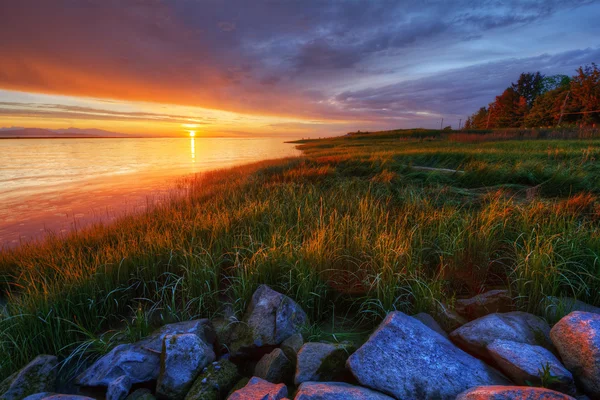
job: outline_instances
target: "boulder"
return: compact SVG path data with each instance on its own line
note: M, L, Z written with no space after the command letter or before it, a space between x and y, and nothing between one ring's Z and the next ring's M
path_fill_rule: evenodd
M300 349L303 345L304 341L303 337L301 333L298 333L291 336L282 342L280 349L284 352L286 356L292 363L295 366L297 358L297 355Z
M592 398L600 398L600 314L591 313L578 311L574 311L559 321L551 330L551 338L559 353L565 366L572 372L575 378L581 385L585 393Z
M24 398L23 400L41 400L48 397L56 395L56 393L50 392L40 392L42 393L38 393L30 395Z
M125 375L116 379L108 385L106 396L106 400L121 400L125 399L128 395L132 385L129 377Z
M275 383L289 382L293 372L293 367L291 362L280 348L276 348L270 353L262 357L256 366L254 372L254 376L255 376L270 382Z
M460 394L455 400L574 400L574 398L568 395L548 389L531 387L507 386L483 386L470 389Z
M499 313L491 314L470 322L457 329L450 334L450 338L460 347L469 353L490 361L490 356L487 350L487 346L497 339L507 340L515 342L542 346L551 350L554 350L549 336L550 328L548 324L542 319L534 315L522 312L512 312L508 313Z
M90 397L78 395L66 394L61 394L51 393L43 392L45 393L40 393L29 396L22 400L97 400Z
M300 386L294 399L297 400L393 400L393 398L381 393L369 389L340 382L303 382Z
M192 387L186 395L185 400L217 400L224 399L229 391L233 388L240 378L236 365L227 360L222 360L214 362L204 369L196 379Z
M160 356L162 349L162 343L166 335L185 334L194 334L207 344L213 345L216 336L211 323L206 319L188 321L166 325L156 331L148 337L136 343L119 345L114 348L108 353L99 359L89 368L76 378L76 383L82 386L100 386L107 387L112 381L126 374L130 379L132 384L148 382L156 380L160 372Z
M46 355L40 355L34 359L19 371L10 376L0 383L0 400L20 400L30 395L42 392L52 392L56 391L57 366L58 362L56 356ZM11 355L7 354L4 356L8 357Z
M138 389L133 392L128 396L127 396L126 400L155 400L155 397L149 389L141 388L143 389Z
M455 311L468 320L473 320L492 313L504 313L514 311L515 308L513 300L510 296L508 290L491 290L467 299L459 299L455 301Z
M545 315L550 322L555 322L574 311L580 311L600 314L600 308L588 304L573 298L565 297L560 298L552 296L547 296L544 306Z
M301 327L307 323L308 317L298 304L288 297L273 290L265 285L261 285L255 292L241 323L237 324L234 331L230 348L232 356L241 355L254 349L266 346L275 346L280 344L286 339L295 334L300 332Z
M487 349L495 363L504 374L517 384L523 386L531 385L536 386L542 386L568 394L575 394L576 390L574 383L572 374L566 369L552 352L540 346L533 345L503 340L496 340L489 345ZM545 373L549 375L544 377Z
M160 371L160 352L155 352L135 344L123 344L115 347L108 353L96 361L90 368L85 371L76 379L76 383L82 386L100 386L107 387L115 380L125 375L128 376L133 384L138 383L149 382L157 379Z
M156 390L158 396L173 399L180 399L184 398L202 369L215 360L216 357L214 352L212 346L208 345L199 337L195 334L189 333L184 334L168 335L164 337L161 361L161 368L157 383Z
M361 385L390 395L398 399L453 399L460 393L474 386L507 384L508 380L496 370L458 348L448 340L416 320L400 312L391 312L364 345L348 358L347 366Z
M298 354L295 377L294 381L296 385L300 384L307 381L322 381L341 380L347 374L345 364L352 350L352 346L344 344L338 344L310 342L303 345Z
M137 346L143 347L152 351L161 353L164 338L169 335L190 334L194 334L207 344L213 345L216 339L216 334L212 323L207 319L198 319L194 320L186 321L165 325L155 331L147 337L136 343Z
M231 394L227 400L279 400L285 398L287 395L287 387L283 384L274 384L253 376L249 381L247 385Z
M423 324L448 339L448 335L435 320L430 314L424 313L418 313L418 314L411 316L414 318L418 320L423 323Z

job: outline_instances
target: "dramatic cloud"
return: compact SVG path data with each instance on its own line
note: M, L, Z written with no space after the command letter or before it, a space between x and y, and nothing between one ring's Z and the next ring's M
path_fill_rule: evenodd
M8 90L187 105L246 113L335 121L350 121L380 126L431 122L444 114L459 117L488 102L523 70L571 73L578 64L597 60L600 30L596 17L600 12L600 3L592 1L518 0L407 1L239 0L55 0L22 0L0 2L0 54L0 89ZM1 113L37 113L41 116L98 115L104 118L183 120L189 117L102 113L97 110L54 109L46 107L1 107Z

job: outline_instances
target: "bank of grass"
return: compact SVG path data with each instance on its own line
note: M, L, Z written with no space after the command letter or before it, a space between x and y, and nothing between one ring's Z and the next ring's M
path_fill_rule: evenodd
M490 288L508 287L522 309L544 315L544 296L571 296L600 306L600 151L598 139L531 140L467 143L405 131L400 139L397 132L302 142L304 156L207 173L180 184L188 189L185 196L167 202L145 214L124 218L113 224L85 229L64 239L56 238L0 253L0 271L9 302L0 323L0 376L6 376L40 353L60 354L78 362L102 353L121 341L132 341L145 335L156 325L179 320L223 315L231 308L239 317L257 285L265 283L299 301L314 323L306 333L313 338L328 334L319 327L326 326L337 337L345 337L350 329L362 332L379 321L388 311L396 309L411 313L434 310L438 301L451 304L456 296L471 295ZM416 167L453 169L458 172L423 170Z

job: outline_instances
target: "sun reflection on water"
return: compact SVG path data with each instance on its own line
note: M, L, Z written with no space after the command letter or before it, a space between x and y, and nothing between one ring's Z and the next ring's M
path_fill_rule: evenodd
M195 162L195 138L192 136L190 139L190 144L191 154L192 162L196 163Z

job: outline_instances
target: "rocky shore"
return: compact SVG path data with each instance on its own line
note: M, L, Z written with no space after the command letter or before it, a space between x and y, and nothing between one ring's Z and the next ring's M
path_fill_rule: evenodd
M531 314L515 311L511 299L505 290L491 291L470 299L458 300L453 308L440 305L434 316L427 314L407 315L401 312L390 312L364 344L304 342L301 332L309 320L301 307L289 298L263 285L257 289L242 320L206 319L167 324L140 342L118 345L80 373L69 393L58 394L59 359L51 355L40 355L19 371L0 383L0 400L84 400L94 398L113 400L145 400L162 399L183 400L256 399L275 400L289 398L299 400L386 399L533 400L600 399L600 309L572 299L548 298L548 308L557 321L552 327L547 321Z

